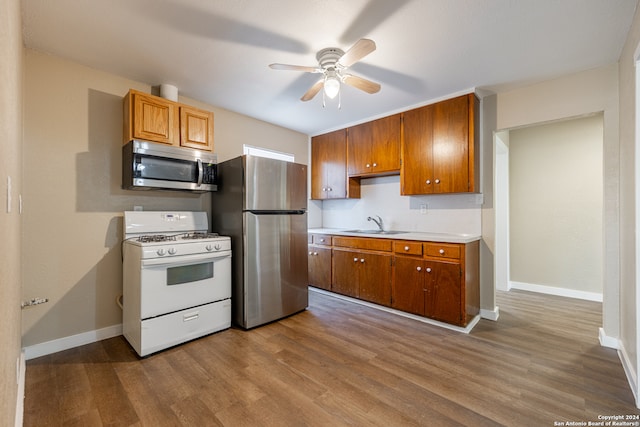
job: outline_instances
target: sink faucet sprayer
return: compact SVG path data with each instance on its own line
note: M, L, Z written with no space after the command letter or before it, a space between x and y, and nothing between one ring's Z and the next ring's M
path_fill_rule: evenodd
M377 220L373 217L369 216L367 219L367 221L374 221L378 226L380 231L384 231L383 226L383 221L381 217L376 215L377 219Z

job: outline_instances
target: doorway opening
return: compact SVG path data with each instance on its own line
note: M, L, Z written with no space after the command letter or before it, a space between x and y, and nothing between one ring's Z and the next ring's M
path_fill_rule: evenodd
M495 281L497 290L519 289L602 302L604 257L603 226L604 199L603 192L604 178L603 174L604 114L597 114L495 132L494 137L496 245L495 260Z

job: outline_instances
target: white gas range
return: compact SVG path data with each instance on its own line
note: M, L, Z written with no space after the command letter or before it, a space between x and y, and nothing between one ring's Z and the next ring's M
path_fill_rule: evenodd
M186 341L228 328L231 323L231 238L209 233L206 212L173 212L127 211L124 216L123 267L123 334L139 355L144 356Z

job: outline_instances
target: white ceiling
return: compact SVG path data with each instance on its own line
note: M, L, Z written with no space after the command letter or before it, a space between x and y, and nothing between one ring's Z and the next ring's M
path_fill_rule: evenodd
M314 135L472 89L495 91L617 62L639 0L53 0L23 0L24 45L153 86L163 83L177 86L185 96L308 134ZM341 110L333 100L323 109L321 93L308 103L299 99L320 75L271 69L267 65L274 62L316 66L315 53L324 47L338 47L346 50L361 37L375 40L378 49L349 69L353 73L382 84L381 92L371 95L343 85Z

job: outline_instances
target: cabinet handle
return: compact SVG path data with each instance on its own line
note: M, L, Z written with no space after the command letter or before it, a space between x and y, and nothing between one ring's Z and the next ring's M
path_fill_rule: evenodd
M432 269L431 271L431 268L427 268L426 271L427 273L431 273Z
M404 249L405 251L409 251L410 247L409 249L409 246L405 246Z
M370 168L370 164L367 163L366 166L368 168Z
M437 178L435 181L436 184L439 184L440 182L439 178L438 180Z
M443 255L445 253L444 249L440 249L439 252L439 253Z
M359 260L361 261L359 262L364 263L365 261L365 259L363 258Z
M309 255L313 255L313 251L312 253L310 250Z
M431 184L431 180L426 180L426 184L429 185Z
M325 239L323 238L319 240L323 243L325 242Z
M417 271L421 271L422 269L419 265L416 269Z
M319 254L316 252L314 252L313 255L316 256Z
M356 258L358 257L354 258L354 262L358 262L358 258Z
M377 165L377 163L373 163L373 167L376 167Z
M328 187L328 191L331 192L332 190L332 188L330 187Z

